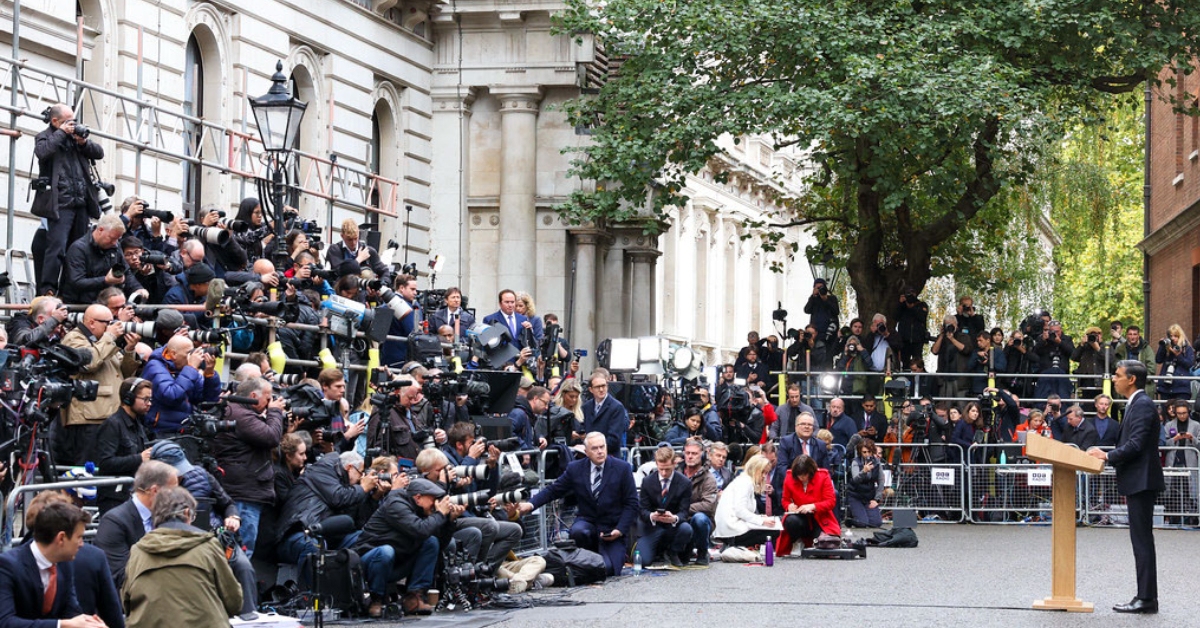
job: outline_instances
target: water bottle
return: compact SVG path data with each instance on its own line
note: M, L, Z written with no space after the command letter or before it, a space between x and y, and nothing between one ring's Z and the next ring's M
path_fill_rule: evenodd
M642 571L642 561L640 551L635 550L633 557L633 574L636 576L640 576Z
M999 460L999 464L1003 466L1004 465L1006 465L1006 455L1003 449L1000 453Z
M764 548L764 566L771 567L774 563L774 545L771 537L767 537Z

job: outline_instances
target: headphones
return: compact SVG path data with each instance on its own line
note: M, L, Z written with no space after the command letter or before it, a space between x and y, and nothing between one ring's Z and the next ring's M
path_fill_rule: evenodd
M122 404L127 406L132 407L134 403L136 395L136 391L140 384L149 381L139 377L134 377L130 388L125 394L121 396L120 401Z

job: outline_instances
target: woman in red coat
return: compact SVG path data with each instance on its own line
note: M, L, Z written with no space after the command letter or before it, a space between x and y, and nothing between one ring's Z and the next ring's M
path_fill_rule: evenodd
M837 499L833 483L828 470L819 468L813 459L806 455L800 455L792 464L783 486L783 504L786 514L783 521L784 529L776 549L777 557L791 554L793 541L800 538L805 547L811 547L815 538L823 533L837 536L841 535L840 525L834 512Z

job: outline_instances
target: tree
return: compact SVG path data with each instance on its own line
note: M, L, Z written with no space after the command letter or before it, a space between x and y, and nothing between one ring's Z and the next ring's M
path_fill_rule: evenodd
M560 209L571 221L643 221L647 231L659 230L666 207L682 205L685 175L704 169L720 151L718 138L761 134L776 138L776 147L803 150L821 171L802 194L775 199L784 210L761 228L811 224L845 263L861 313L889 312L905 287L922 290L927 279L954 268L953 253L983 242L963 228L977 219L999 194L1016 194L1043 160L1043 149L1062 134L1066 121L1091 120L1113 94L1133 92L1165 66L1189 60L1200 52L1200 15L1192 0L1094 0L994 1L938 0L568 0L559 28L596 34L609 55L628 58L595 97L582 97L566 105L573 124L594 126L592 141L573 162L572 174L598 182L595 192L577 191Z

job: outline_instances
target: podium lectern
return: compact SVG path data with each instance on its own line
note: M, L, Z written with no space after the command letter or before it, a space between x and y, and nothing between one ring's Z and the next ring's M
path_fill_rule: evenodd
M1052 464L1052 502L1053 508L1052 531L1052 596L1033 602L1033 608L1040 610L1063 610L1073 612L1094 612L1093 604L1079 600L1076 596L1076 532L1075 519L1076 489L1076 471L1098 474L1103 470L1104 461L1093 457L1078 449L1042 436L1029 431L1026 443L1026 452L1028 457L1041 463Z

